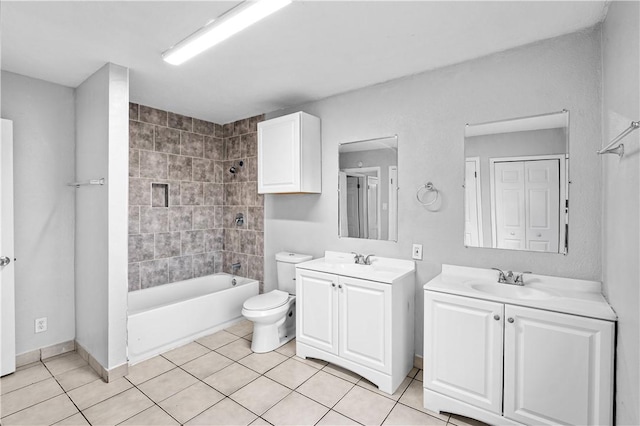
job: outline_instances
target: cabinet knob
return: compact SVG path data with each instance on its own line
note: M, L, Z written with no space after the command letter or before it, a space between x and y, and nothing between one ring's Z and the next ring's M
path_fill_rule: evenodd
M499 321L500 319L500 315L496 314L495 314L493 318L495 319L493 320Z
M335 289L336 285L335 283L331 283L332 287L334 287Z
M507 321L510 323L513 323L514 321L514 319L510 317L510 319L509 317Z
M342 287L342 285L340 285L337 287L341 289Z

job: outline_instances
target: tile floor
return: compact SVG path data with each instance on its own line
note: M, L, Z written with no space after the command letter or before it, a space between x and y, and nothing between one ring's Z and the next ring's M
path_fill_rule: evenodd
M246 321L131 367L127 376L107 384L100 379L78 354L70 353L21 367L17 372L0 380L0 415L2 425L24 424L33 425L178 425L353 425L483 425L473 420L453 415L432 413L422 408L422 371L414 368L394 395L384 394L368 381L351 372L319 360L305 360L295 356L295 340L270 353L256 355L250 351L252 323Z

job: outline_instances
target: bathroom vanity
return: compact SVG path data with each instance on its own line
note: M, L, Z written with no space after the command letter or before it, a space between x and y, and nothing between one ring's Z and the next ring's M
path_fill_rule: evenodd
M497 283L497 271L485 269L443 265L442 273L424 286L425 308L424 346L424 407L430 410L456 413L494 424L613 424L614 342L616 316L601 294L601 284L597 282L528 274L524 276L524 286Z
M413 366L414 350L414 309L415 265L413 261L376 257L372 257L371 265L355 264L353 254L326 251L325 257L296 265L296 353L303 358L311 357L324 360L348 369L364 377L378 386L380 390L392 394L397 389Z

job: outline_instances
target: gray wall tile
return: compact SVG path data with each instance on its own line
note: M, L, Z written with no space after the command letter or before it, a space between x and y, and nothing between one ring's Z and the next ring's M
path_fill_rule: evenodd
M173 155L168 155L168 179L172 180L183 181L190 181L192 178L192 158L183 156Z
M140 209L140 233L152 233L169 232L169 212L168 208L142 206Z
M196 230L210 229L215 227L215 207L211 206L197 206L193 208L193 229Z
M132 103L130 101L129 106L129 119L137 121L138 119L139 104Z
M241 229L247 229L247 215L248 215L246 206L224 206L223 215L223 222L224 228L230 228L238 230ZM238 226L235 221L236 216L240 213L244 216L244 220L242 225Z
M257 157L257 133L249 133L241 136L241 146L242 152L241 157Z
M169 260L169 282L174 282L178 281L187 280L193 278L193 260L192 256L185 256L181 257L174 257Z
M140 210L139 206L130 206L128 209L128 234L138 234L140 231Z
M225 160L225 147L224 140L220 138L205 137L204 142L205 152L204 150L205 158L213 160L220 161Z
M225 251L230 252L240 252L241 249L240 234L241 231L234 229L225 228L224 237L225 238L224 243L224 247Z
M129 181L129 206L138 205L142 205L151 206L151 180L146 179L130 178Z
M215 136L215 123L193 118L193 132L201 134L208 136Z
M224 250L224 241L225 229L210 229L205 231L205 251L207 252L220 251Z
M181 236L180 232L172 232L170 233L161 233L155 234L155 250L154 255L155 259L162 258L180 256L181 254Z
M134 121L129 121L129 144L130 148L136 149L153 150L154 140L154 126L150 124Z
M223 125L223 137L226 138L233 136L234 127L234 123L228 123Z
M257 203L257 182L246 182L242 184L242 193L241 198L242 196L241 203L244 205L251 206L255 206Z
M204 157L204 136L202 135L189 132L181 132L181 155L196 157Z
M247 256L248 270L248 278L254 279L259 281L263 281L264 277L263 278L264 272L264 266L263 257L259 256Z
M220 205L221 206L215 206L214 215L214 223L213 228L224 228L224 220L223 222L224 214L224 207Z
M128 263L128 291L135 291L140 289L140 263Z
M240 240L240 252L250 255L256 255L256 233L253 231L248 231L244 230L239 232Z
M204 200L203 193L203 184L198 182L181 182L181 205L202 205Z
M209 275L215 273L215 253L206 253L195 255L193 257L193 270L194 278Z
M222 125L216 123L215 126L215 137L218 138L224 138L224 134L223 127Z
M169 207L169 231L183 231L192 229L192 212L193 210L191 206L176 206L172 207Z
M242 158L242 150L239 136L235 136L227 139L225 143L226 157L227 160L234 160Z
M225 204L224 191L224 185L216 183L204 183L204 205L221 205Z
M155 151L167 153L172 154L180 154L180 134L179 130L169 128L165 127L157 126L155 128L155 146L154 144Z
M239 129L238 134L242 135L248 133L249 131L249 118L244 118L246 119L239 120Z
M247 255L241 253L231 252L227 251L225 255L225 262L223 270L227 273L232 273L231 265L234 263L240 263L241 267L237 274L237 275L246 277L248 272L247 267Z
M247 181L250 181L257 182L257 157L248 157L245 164L247 177Z
M225 186L225 204L232 206L242 205L242 183L227 183L223 186Z
M263 232L264 230L264 207L247 207L248 215L247 213L248 219L248 229Z
M140 155L139 157L140 150L130 149L129 152L129 177L140 177Z
M143 289L168 283L168 259L161 259L157 260L147 261L140 263L140 274L141 288Z
M221 161L215 161L214 164L214 177L213 182L219 183L223 183L224 175L224 163Z
M167 112L157 109L142 105L139 105L139 120L143 122L149 123L162 126L167 126Z
M158 179L166 179L168 166L167 159L167 154L150 151L140 151L140 176L142 177Z
M214 162L207 159L193 158L192 160L193 176L192 180L199 182L214 182Z
M177 206L181 205L181 199L180 182L176 181L173 181L169 183L169 205L172 206Z
M154 259L154 234L137 234L128 236L128 257L131 262L137 262Z
M168 125L169 127L185 131L192 132L193 130L193 118L170 112L168 114Z
M256 253L254 253L258 256L264 257L264 234L261 232L256 232Z
M197 231L186 231L182 232L181 241L182 239L182 254L184 255L197 254L205 252L205 246L204 231L199 230Z

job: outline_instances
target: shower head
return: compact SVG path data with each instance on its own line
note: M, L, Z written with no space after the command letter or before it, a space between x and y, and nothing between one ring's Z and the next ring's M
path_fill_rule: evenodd
M229 170L230 173L233 174L237 173L239 171L235 165L232 165ZM238 164L239 167L243 167L244 163L244 161L243 160L239 160L237 164Z
M229 170L230 173L235 174L236 172L236 168L235 166L231 166L231 168Z

